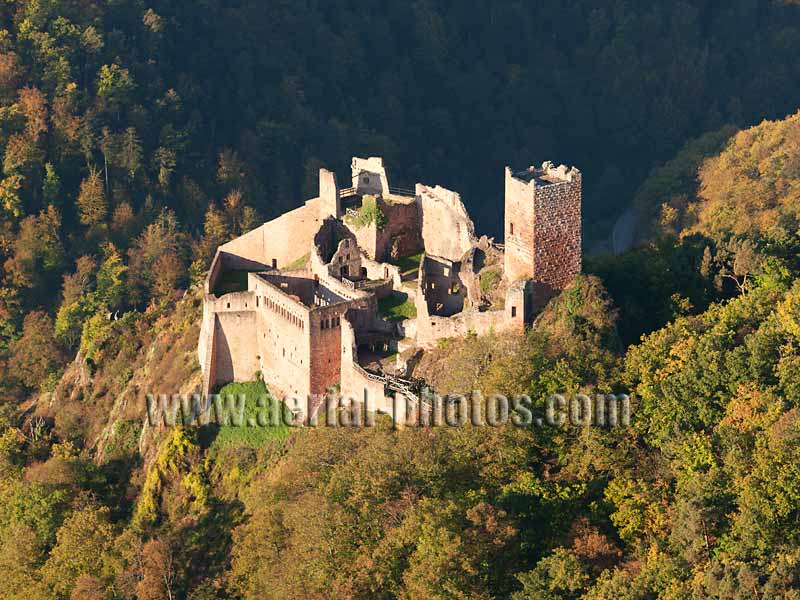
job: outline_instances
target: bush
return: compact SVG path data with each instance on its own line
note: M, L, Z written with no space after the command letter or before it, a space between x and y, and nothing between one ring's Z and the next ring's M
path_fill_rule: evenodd
M387 222L386 216L381 209L375 197L370 195L365 195L362 200L362 204L361 208L348 214L348 221L358 228L366 227L374 223L379 231L383 230Z

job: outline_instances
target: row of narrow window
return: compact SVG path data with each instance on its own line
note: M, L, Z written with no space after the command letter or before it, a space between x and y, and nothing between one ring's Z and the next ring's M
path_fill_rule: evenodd
M325 319L321 321L321 329L326 330L324 329L336 328L340 326L340 317L335 317L330 319Z
M264 306L267 307L276 312L284 318L299 328L304 330L304 321L295 315L273 300L265 296L262 297L256 296L256 306L259 307L259 300L263 299Z

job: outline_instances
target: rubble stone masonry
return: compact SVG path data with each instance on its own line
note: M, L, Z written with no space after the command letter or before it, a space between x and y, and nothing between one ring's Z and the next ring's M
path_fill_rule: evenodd
M541 169L532 168L516 174L506 167L505 216L505 274L510 282L531 278L534 283L534 294L541 302L561 290L581 271L582 234L581 227L581 208L582 186L581 174L577 169L555 168L549 163L545 163Z

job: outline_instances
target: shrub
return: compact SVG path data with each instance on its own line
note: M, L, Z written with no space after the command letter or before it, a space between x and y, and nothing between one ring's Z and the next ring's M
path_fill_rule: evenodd
M358 228L366 227L374 223L379 231L385 227L387 220L385 215L378 204L377 200L374 196L368 195L364 195L362 201L362 205L360 209L348 213L348 221Z

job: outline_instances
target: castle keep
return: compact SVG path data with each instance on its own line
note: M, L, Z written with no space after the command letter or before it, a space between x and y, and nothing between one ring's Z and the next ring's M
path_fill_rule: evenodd
M414 190L391 187L382 158L353 158L351 187L340 188L334 173L320 169L318 197L218 248L205 282L202 325L198 349L206 395L226 382L252 380L259 372L275 396L292 394L317 401L337 385L341 394L358 400L366 398L378 409L385 409L398 394L413 398L409 380L409 358L443 338L510 329L522 330L546 301L565 287L581 270L581 173L576 169L547 163L518 172L505 168L505 246L484 236L479 238L458 193L438 186L416 185Z

